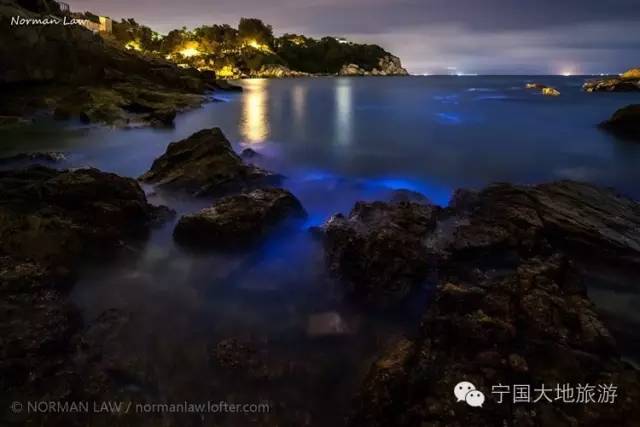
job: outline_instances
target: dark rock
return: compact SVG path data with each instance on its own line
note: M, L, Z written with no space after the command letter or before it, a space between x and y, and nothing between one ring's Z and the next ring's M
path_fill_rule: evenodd
M269 355L265 346L252 341L235 338L228 338L220 341L210 349L211 361L213 365L226 371L233 374L233 378L238 378L238 374L244 379L256 381L268 380L272 380L280 378L287 372L287 367L285 363L275 361Z
M610 132L623 138L627 138L636 141L640 141L640 104L633 104L617 110L610 119L600 124L600 127Z
M54 163L61 162L66 160L64 153L58 152L34 152L30 153L22 153L8 157L4 157L0 158L0 165L16 163L36 162L49 163Z
M271 189L260 189L247 193L225 197L215 202L213 206L196 213L183 216L178 223L174 231L174 238L181 243L196 246L222 249L237 247L257 241L273 228L290 218L299 219L307 216L299 201L289 192L282 189L273 188Z
M125 246L125 242L145 238L151 225L161 216L166 216L166 208L157 208L147 203L144 193L135 180L92 169L84 169L72 171L60 171L40 166L35 166L28 169L16 171L0 171L0 253L9 253L17 257L27 257L49 265L68 265L78 257L87 255L108 256Z
M154 126L159 127L173 127L175 118L177 113L175 109L168 109L164 110L155 111L147 116L147 120Z
M452 220L455 225L447 237L434 232L428 238L429 245L438 239L448 254L438 257L435 275L439 283L434 300L427 309L417 337L392 346L371 368L361 388L349 426L461 426L544 425L565 426L634 425L633 416L640 393L640 373L621 359L617 345L586 293L583 270L575 264L596 261L617 268L626 266L635 271L640 260L640 205L611 191L580 183L563 181L531 187L498 184L476 193L459 191L448 209L442 213L436 231ZM512 404L512 393L499 405L491 387L499 385L529 384L532 389L567 384L574 388L579 384L613 384L624 397L612 404L576 405L560 403ZM481 411L455 400L452 389L461 381L469 381L485 394L486 400Z
M392 347L372 367L363 385L354 414L349 422L350 426L405 426L428 425L492 426L511 425L597 426L607 424L630 426L640 393L638 371L621 361L615 349L615 343L586 296L573 290L566 260L559 255L548 258L528 260L501 278L484 283L480 289L470 284L462 284L450 295L451 290L440 288L435 301L426 314L417 341L405 341ZM555 384L614 384L626 395L612 404L594 406L539 402L535 405L513 404L510 393L500 405L492 393L492 385L529 384L535 399L534 388L554 388L549 394L555 398ZM469 381L485 394L486 400L480 412L453 397L454 385L463 380ZM461 297L466 301L454 306L447 302ZM473 298L465 298L466 293L473 293ZM529 424L522 424L524 416Z
M157 185L159 189L185 191L196 196L219 195L233 191L255 188L265 185L275 185L280 181L281 177L252 165L245 164L242 160L233 150L229 142L219 128L202 130L181 141L172 143L168 147L164 155L155 160L150 170L140 177L141 181Z
M225 91L238 92L242 92L243 90L242 86L236 85L234 85L225 80L216 80L215 82L215 86L220 89Z
M393 191L391 198L391 201L396 202L412 202L426 204L431 204L430 200L424 195L418 192L404 189L403 189Z
M469 224L460 226L455 233L453 246L456 251L461 250L515 248L522 253L539 251L550 245L570 249L585 255L592 254L599 258L605 257L619 262L640 263L640 206L636 202L618 195L612 191L573 181L562 181L531 187L506 184L493 185L479 193L469 208L472 212Z
M241 157L244 159L250 159L262 157L261 154L250 148L245 148L241 153Z
M12 395L16 397L27 390L36 393L51 376L50 372L59 369L73 335L82 328L79 312L65 297L71 278L67 271L54 270L30 261L24 261L8 256L0 256L0 393L3 397ZM3 407L0 411L0 416L9 409ZM55 396L56 390L49 389L50 394ZM26 394L33 398L38 394Z
M435 227L438 210L437 206L405 202L387 203L378 202L370 203L358 202L347 218L339 214L329 219L324 226L325 236L325 256L329 270L346 288L348 293L362 301L381 306L391 305L404 299L417 284L424 280L428 267L425 242L426 235Z

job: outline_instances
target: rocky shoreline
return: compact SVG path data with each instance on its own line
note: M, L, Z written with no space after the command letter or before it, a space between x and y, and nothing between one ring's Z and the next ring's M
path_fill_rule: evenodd
M337 288L356 304L384 310L398 306L428 281L433 288L432 301L424 307L423 320L416 335L398 340L373 363L353 404L348 426L480 425L632 425L640 396L640 373L621 359L616 341L589 299L581 267L584 263L635 272L640 264L640 204L608 190L569 180L535 186L494 185L478 192L458 190L447 208L434 205L427 200L400 192L392 202L358 202L348 216L336 214L314 233L322 240L327 273ZM120 375L138 379L144 372L118 343L116 332L127 324L127 314L111 309L87 326L67 296L81 264L93 258L108 263L122 254L134 259L143 247L151 227L173 217L169 208L150 206L137 181L88 168L71 171L35 167L0 172L0 291L3 295L0 358L2 401L46 399L65 400L130 398L145 401L144 395L117 386ZM142 178L157 186L157 190L200 195L224 195L202 212L184 215L175 228L174 239L195 243L203 250L240 250L263 239L287 219L305 218L304 208L291 192L271 186L248 184L246 171L255 169L234 153L220 129L209 129L172 144ZM616 405L584 406L498 404L491 395L492 384L536 384L566 383L616 383L620 395ZM217 344L212 354L216 365L247 367L265 382L280 378L283 362L267 359L250 344L231 339ZM452 387L463 378L472 382L488 396L482 412L454 401ZM49 425L82 425L88 419L16 414L5 412L2 419L14 422L45 422ZM290 415L276 411L269 420L291 420ZM152 376L138 381L155 381Z

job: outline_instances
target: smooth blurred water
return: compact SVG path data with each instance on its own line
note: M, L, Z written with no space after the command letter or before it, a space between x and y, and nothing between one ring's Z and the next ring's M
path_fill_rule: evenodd
M321 249L305 229L338 212L348 212L356 200L388 199L394 189L404 188L422 193L436 203L445 205L456 187L478 188L495 181L533 183L568 178L606 185L640 199L640 144L621 141L599 130L596 125L624 105L640 102L638 94L585 93L580 90L584 77L496 77L325 78L240 81L245 93L216 93L218 101L177 117L175 129L111 129L56 123L42 118L32 127L0 132L0 155L29 151L56 150L67 152L70 160L61 166L93 166L134 178L145 172L171 141L182 139L203 128L219 126L238 150L249 146L263 155L256 163L287 176L285 186L298 196L309 213L309 221L286 234L272 236L263 245L245 254L191 254L174 245L171 236L173 222L154 232L141 258L115 266L92 266L82 274L73 296L89 320L112 306L134 313L134 327L128 336L131 351L147 361L159 379L160 397L204 396L221 398L225 395L268 398L327 422L340 420L368 360L392 337L409 331L425 302L425 294L418 295L404 312L374 315L339 298L324 274ZM239 381L232 386L211 365L206 349L217 340L235 336L267 343L271 353L293 364L311 363L319 372L298 380L287 379L265 387ZM640 296L629 288L611 290L606 283L592 291L606 311L617 313L624 328L640 324L635 308ZM309 315L338 312L356 333L327 340L308 334ZM152 203L165 203L183 214L207 206L212 201L154 195L147 186ZM546 97L523 88L530 81L552 85L561 91L561 97Z

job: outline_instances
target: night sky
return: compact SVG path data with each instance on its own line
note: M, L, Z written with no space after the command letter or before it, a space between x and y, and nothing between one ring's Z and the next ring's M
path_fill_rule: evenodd
M75 12L87 10L114 18L130 17L163 33L175 28L224 23L236 26L240 17L257 17L274 26L276 35L292 32L313 36L329 35L346 37L352 41L377 43L401 58L406 68L413 73L445 74L453 72L489 74L583 74L616 73L640 64L640 0L293 0L66 0Z

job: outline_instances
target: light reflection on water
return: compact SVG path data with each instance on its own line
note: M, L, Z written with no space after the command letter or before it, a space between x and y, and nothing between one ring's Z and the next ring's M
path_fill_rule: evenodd
M256 79L251 81L245 87L245 92L242 98L242 115L240 119L241 128L240 132L245 141L249 143L261 143L268 139L269 135L269 116L268 101L269 91L267 90L268 80L264 79Z

